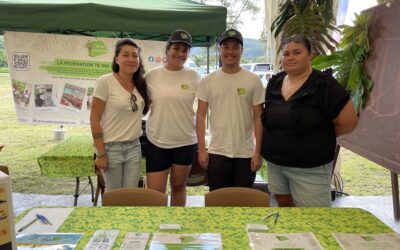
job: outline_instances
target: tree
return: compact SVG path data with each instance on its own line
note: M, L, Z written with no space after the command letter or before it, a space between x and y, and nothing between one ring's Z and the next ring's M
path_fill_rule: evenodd
M196 0L197 2L205 4L216 5L223 6L227 8L227 29L231 28L238 29L243 23L241 19L242 15L245 13L251 14L253 16L257 15L260 11L260 7L258 7L260 0Z
M337 41L330 35L332 31L340 31L335 24L335 18L333 14L333 0L286 0L279 6L279 14L271 26L271 30L276 38L280 36L284 37L296 34L304 34L311 38L313 42L314 48L317 55L321 54L326 55L326 48L333 53L336 49Z
M7 60L6 53L4 45L4 37L2 36L0 36L0 68L7 67Z
M7 59L6 54L4 49L0 49L0 68L7 67Z

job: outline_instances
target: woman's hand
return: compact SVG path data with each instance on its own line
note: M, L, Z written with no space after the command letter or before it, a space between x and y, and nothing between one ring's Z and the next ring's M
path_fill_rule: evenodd
M106 171L108 167L108 161L106 156L101 156L103 157L96 158L95 163L96 167L103 171Z

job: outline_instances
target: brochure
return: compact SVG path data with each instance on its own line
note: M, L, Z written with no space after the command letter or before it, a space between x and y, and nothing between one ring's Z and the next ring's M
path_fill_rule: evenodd
M222 250L222 245L221 234L217 233L212 233L190 234L177 234L159 233L155 233L151 242L149 250L154 250L164 249L173 250L189 250L193 249L200 250Z
M16 238L18 250L49 250L69 250L75 249L76 246L83 234L81 233L50 233L46 234L18 234Z
M105 250L111 250L119 233L119 230L97 230L93 235L90 240L88 244L86 245L85 250L100 250L98 249Z
M365 250L372 249L387 250L400 249L400 236L394 233L380 234L360 234L338 233L333 233L333 237L338 241L340 246L345 250Z
M324 250L320 244L313 233L263 233L249 232L248 235L250 243L251 250L261 250L284 249L309 250Z
M125 236L124 240L120 249L121 250L133 250L131 249L140 250L145 250L148 241L150 236L150 233L142 233L132 232L128 232Z

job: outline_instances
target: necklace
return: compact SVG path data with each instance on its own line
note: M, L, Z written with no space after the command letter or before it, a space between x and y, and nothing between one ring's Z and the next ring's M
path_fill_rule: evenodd
M301 88L301 87L305 82L308 78L312 71L312 69L303 77L293 82L289 80L289 75L286 75L283 81L281 89L281 94L284 98L286 101L290 99L295 92Z
M117 79L120 85L126 90L131 93L133 92L134 88L134 83L132 79L129 79L129 81L125 81L119 74L120 73L115 73Z

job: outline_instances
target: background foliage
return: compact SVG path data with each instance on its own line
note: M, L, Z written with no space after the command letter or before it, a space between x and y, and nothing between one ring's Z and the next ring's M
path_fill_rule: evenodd
M296 34L303 34L309 37L313 43L314 51L317 55L321 54L325 55L327 50L334 52L336 48L337 43L331 35L333 31L339 31L335 24L335 18L333 15L333 0L286 0L279 6L279 14L272 24L271 29L276 39L282 38ZM278 44L278 52L280 51L280 41Z
M369 78L364 68L364 63L368 56L370 49L368 37L368 23L371 13L367 12L363 12L359 15L356 14L353 26L346 25L340 26L343 30L341 39L337 50L330 55L322 55L313 59L313 66L318 69L332 68L334 71L334 75L338 82L346 88L350 92L351 98L357 112L365 105L367 95L372 90L373 83Z

